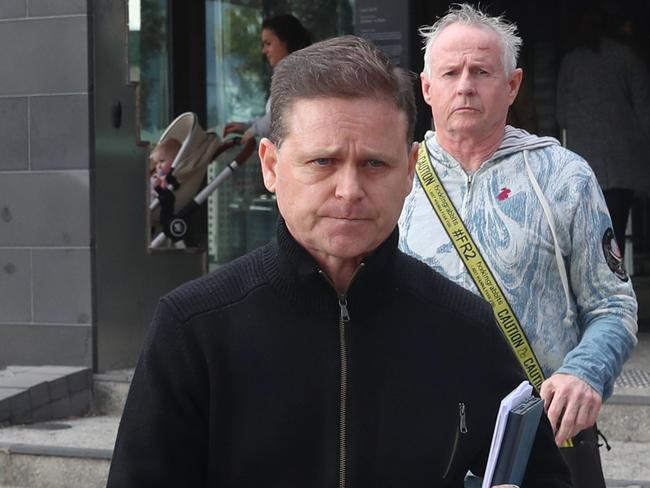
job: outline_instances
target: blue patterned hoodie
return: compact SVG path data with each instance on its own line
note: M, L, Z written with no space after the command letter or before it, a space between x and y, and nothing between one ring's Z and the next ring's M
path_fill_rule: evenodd
M606 398L612 394L614 382L636 343L637 321L637 304L630 280L622 266L619 251L611 230L611 221L601 191L590 167L581 157L561 147L556 139L531 135L525 131L507 126L502 144L497 151L472 174L466 173L458 162L438 144L434 133L429 133L426 142L434 166L452 201L518 317L547 377L556 372L570 373L586 381ZM400 249L421 260L453 281L478 294L477 289L416 178L413 189L406 200L400 220ZM549 204L562 257L566 265L569 286L567 294L562 284L549 222L535 193L524 162L524 149L527 153L530 167Z

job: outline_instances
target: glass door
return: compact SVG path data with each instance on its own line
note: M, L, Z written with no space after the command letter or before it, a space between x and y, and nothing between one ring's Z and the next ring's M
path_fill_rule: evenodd
M206 0L207 83L208 125L221 135L224 125L231 121L247 122L256 117L264 114L271 77L271 70L261 51L261 26L263 19L286 13L294 15L309 30L314 41L353 32L353 0L288 0L282 1L256 0L225 1L221 0ZM213 266L226 262L268 242L274 235L277 216L277 208L274 197L264 189L259 161L255 153L228 181L224 182L209 199L208 222L209 262ZM209 179L213 178L236 155L236 148L222 154L210 168Z

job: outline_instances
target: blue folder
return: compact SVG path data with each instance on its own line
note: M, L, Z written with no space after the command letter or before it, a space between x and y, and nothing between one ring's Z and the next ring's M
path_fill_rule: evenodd
M493 485L506 484L514 484L520 486L522 482L543 409L544 404L542 400L536 397L531 397L512 409L509 414L492 481Z

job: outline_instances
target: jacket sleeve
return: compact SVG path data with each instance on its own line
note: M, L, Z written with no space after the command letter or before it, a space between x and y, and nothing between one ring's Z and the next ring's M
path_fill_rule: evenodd
M271 102L269 97L266 104L265 114L252 120L250 128L254 135L258 137L268 137L270 133L271 119L271 114L270 110Z
M108 479L108 488L123 488L148 486L165 487L190 486L205 486L207 469L207 422L208 388L206 384L205 368L201 367L199 347L192 339L190 327L186 326L175 319L173 308L163 300L157 309L134 374L119 429Z
M554 437L550 424L545 414L543 414L535 438L530 455L522 486L529 488L567 488L571 486L570 475L567 467L560 454L559 448L555 444ZM490 391L497 397L490 400L497 410L501 400L522 382L526 379L521 364L515 355L510 345L504 337L495 321L491 320L486 326L488 332L486 341L491 346L486 349L490 352L490 358L486 360L487 375L492 381ZM491 440L491 436L485 443L486 447L481 454L475 464L471 466L472 473L484 474ZM492 424L496 416L496 412L490 417Z
M606 399L612 394L614 383L636 343L637 321L637 304L630 280L620 262L616 246L613 242L612 226L605 202L595 177L587 167L585 172L578 178L573 190L577 194L575 210L569 225L571 248L569 262L571 287L577 303L577 320L580 336L578 345L567 354L562 365L557 372L575 375L588 383Z

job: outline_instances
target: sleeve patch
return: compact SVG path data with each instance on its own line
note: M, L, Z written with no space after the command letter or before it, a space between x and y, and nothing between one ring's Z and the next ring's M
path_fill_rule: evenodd
M603 235L602 242L603 251L606 262L611 271L622 281L627 282L629 279L628 275L624 267L622 254L614 235L612 228L608 228Z

